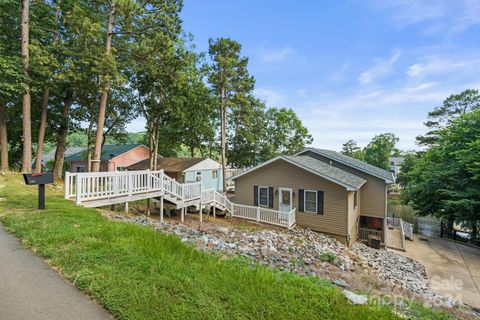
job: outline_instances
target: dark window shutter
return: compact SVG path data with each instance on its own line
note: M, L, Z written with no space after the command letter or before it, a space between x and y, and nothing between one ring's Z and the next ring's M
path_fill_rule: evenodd
M317 191L317 213L323 215L324 213L324 192L322 191Z
M299 208L299 212L304 212L304 191L303 189L299 189L298 199L299 203L298 202Z
M269 187L268 189L269 203L269 207L272 208L275 206L273 204L274 200L274 189L273 187Z
M254 186L254 206L258 206L258 186Z

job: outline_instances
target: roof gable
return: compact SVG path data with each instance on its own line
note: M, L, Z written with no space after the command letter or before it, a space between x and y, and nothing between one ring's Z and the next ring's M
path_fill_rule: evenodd
M338 168L308 156L279 156L241 173L238 175L231 178L233 180L245 175L279 160L283 160L300 168L310 172L325 179L345 187L348 191L353 191L357 190L367 181L362 178Z
M307 148L296 155L301 155L309 151L313 152L322 156L350 167L373 176L383 179L387 183L392 183L394 182L392 173L391 172L367 163L353 158L342 154L338 152L330 150L322 149L311 148Z
M187 168L183 171L192 171L211 170L216 170L221 168L221 164L214 160L209 158L206 158L201 161L188 168Z
M185 158L167 157L163 157L157 156L157 170L163 169L166 172L183 172L188 169L206 160L206 158ZM149 169L150 163L148 158L144 160L140 161L127 167L127 169L132 170L144 170Z

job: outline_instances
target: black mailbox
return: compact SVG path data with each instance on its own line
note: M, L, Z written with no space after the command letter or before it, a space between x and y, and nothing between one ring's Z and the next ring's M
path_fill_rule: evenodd
M25 182L28 185L33 185L50 184L54 182L53 172L45 172L43 173L42 173L23 174Z
M52 172L43 172L45 173L41 173L23 174L25 182L28 185L38 185L38 208L41 209L45 209L45 184L50 184L54 182L54 177Z

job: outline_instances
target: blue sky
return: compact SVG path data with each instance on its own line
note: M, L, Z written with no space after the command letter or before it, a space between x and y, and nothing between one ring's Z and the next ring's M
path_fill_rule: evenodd
M192 33L198 50L207 51L210 37L229 37L242 43L242 53L249 57L249 71L256 78L255 95L265 100L268 106L289 107L295 110L314 137L313 146L340 150L343 142L353 138L362 146L366 145L375 134L391 131L400 137L399 147L406 150L416 148L414 137L425 132L423 124L427 113L442 102L448 95L470 88L480 88L480 0L324 0L320 1L254 0L185 0L182 16L185 31ZM130 130L139 131L144 129L144 119L138 119L129 126Z

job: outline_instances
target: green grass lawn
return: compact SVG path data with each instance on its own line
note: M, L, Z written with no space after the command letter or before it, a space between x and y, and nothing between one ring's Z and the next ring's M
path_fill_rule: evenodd
M51 264L59 269L62 275L107 308L116 318L123 319L398 319L389 308L372 306L355 306L348 303L339 290L326 282L315 278L305 278L293 274L274 271L245 259L225 259L218 255L204 253L184 244L176 237L159 233L145 227L110 221L103 217L94 209L79 207L62 197L60 186L47 188L46 211L36 210L36 187L25 186L19 175L8 175L0 179L0 220L7 229L21 238L26 246L34 248L37 254L47 259ZM427 312L428 317L436 317L437 313Z

